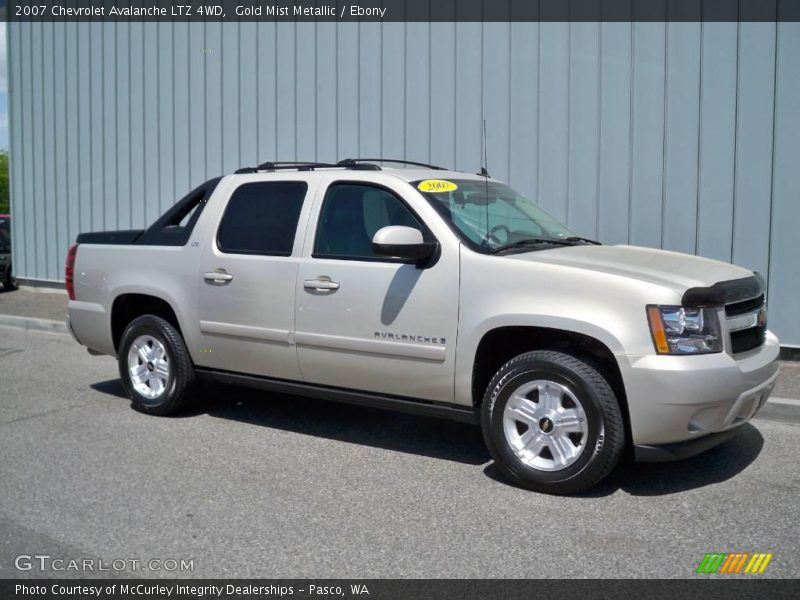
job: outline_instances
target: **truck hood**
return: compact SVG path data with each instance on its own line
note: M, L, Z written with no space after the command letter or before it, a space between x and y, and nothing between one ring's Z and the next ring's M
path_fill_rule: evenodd
M579 246L563 247L511 255L507 258L525 261L554 264L623 276L670 288L681 294L691 287L710 286L719 282L752 277L752 271L724 262L682 253L625 245L583 245Z

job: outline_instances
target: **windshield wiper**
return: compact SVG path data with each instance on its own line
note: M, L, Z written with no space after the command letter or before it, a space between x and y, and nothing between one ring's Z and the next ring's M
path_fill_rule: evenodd
M582 241L590 244L597 245L602 245L602 243L596 240L591 239L579 236L570 236L571 237L562 238L567 241L574 242Z
M562 239L538 238L528 238L519 240L491 249L490 253L495 254L507 250L529 246L533 246L545 244L549 244L567 246L571 246L575 244L575 241L570 241L566 238Z

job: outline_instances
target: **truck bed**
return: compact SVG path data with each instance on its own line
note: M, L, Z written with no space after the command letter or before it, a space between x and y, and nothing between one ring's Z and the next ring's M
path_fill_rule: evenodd
M141 237L145 230L143 229L138 229L134 230L125 230L81 233L77 236L76 243L81 244L85 244L124 245L133 244Z

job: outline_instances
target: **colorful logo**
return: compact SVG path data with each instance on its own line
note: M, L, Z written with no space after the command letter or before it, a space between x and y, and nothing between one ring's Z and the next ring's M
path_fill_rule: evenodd
M725 574L760 574L764 573L768 565L773 557L773 553L745 553L706 553L696 570L697 574L710 574L714 573Z

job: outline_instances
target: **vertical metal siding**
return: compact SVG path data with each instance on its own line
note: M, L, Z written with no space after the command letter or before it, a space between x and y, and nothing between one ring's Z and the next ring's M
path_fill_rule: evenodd
M631 151L632 125L630 117L632 108L632 23L603 23L601 27L600 74L600 124L600 141L598 171L597 210L597 238L611 244L629 242L629 208L631 179L630 174L632 155Z
M704 23L702 37L700 113L698 193L696 239L698 254L721 260L730 260L730 237L733 225L734 175L736 142L737 82L738 25L734 23Z
M772 326L787 344L800 345L800 325L794 317L800 292L800 172L797 161L800 152L800 23L169 23L114 24L9 23L11 135L15 262L21 278L60 280L67 244L81 231L145 226L191 187L212 176L269 159L333 160L356 155L375 154L434 162L474 172L481 166L481 119L487 120L490 173L510 182L581 233L611 243L633 243L696 253L756 268L768 277Z
M784 342L800 346L800 326L797 319L800 293L800 183L800 63L797 59L800 54L800 23L780 23L776 32L776 68L772 160L771 229L769 244L769 289L772 326L782 335Z

